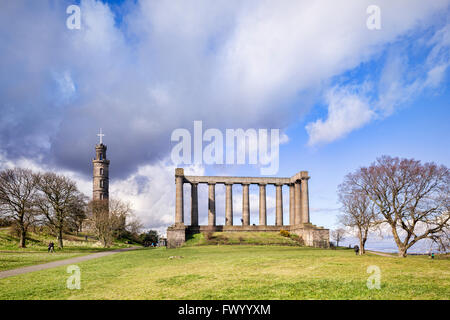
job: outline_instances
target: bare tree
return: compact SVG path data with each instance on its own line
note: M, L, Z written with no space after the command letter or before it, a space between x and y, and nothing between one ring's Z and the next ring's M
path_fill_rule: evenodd
M58 245L59 248L63 248L63 232L68 223L68 218L78 204L79 206L80 194L77 188L75 182L67 177L53 173L46 173L39 176L38 183L40 194L37 200L37 206L45 218L47 224L53 232L57 235Z
M0 172L0 212L7 218L13 220L19 232L19 247L24 248L26 245L26 237L28 228L35 220L36 210L35 212L34 204L35 196L37 191L36 186L36 177L31 170L18 168L8 169Z
M354 189L354 186L349 181L345 180L338 188L339 198L344 213L340 217L341 224L356 230L359 241L359 254L361 255L365 253L365 244L368 237L369 231L377 225L376 216L374 206L367 195Z
M144 226L139 218L132 214L130 214L127 220L128 220L126 224L126 230L133 236L137 238L142 231L144 227Z
M355 172L346 176L346 181L354 186L355 191L365 193L374 204L377 211L390 226L401 257L406 257L408 249L420 240L427 238L433 238L449 228L450 218L448 214L450 199L450 173L448 168L444 166L439 166L433 163L422 163L413 159L402 159L383 156L370 166L361 168Z
M70 206L68 218L68 225L71 230L77 233L82 232L83 227L83 223L87 217L87 198L83 193L79 193L74 199Z
M131 209L128 203L125 203L119 200L112 199L96 200L90 202L88 206L89 208L89 219L91 223L91 227L95 232L97 236L104 246L104 247L108 247L112 244L114 237L118 237L125 229L127 216L131 213Z
M339 229L334 230L331 232L331 236L332 240L336 241L336 247L340 246L339 245L339 242L345 239L344 236L346 232L345 229L341 228L337 228Z
M435 245L437 246L437 250L443 253L450 251L450 228L446 227L448 228L443 228L441 231L430 236L430 238ZM446 219L450 213L450 212L446 212L441 218L442 219Z

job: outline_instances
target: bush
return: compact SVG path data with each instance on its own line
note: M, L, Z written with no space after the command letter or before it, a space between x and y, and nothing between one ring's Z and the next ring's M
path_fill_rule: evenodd
M303 246L304 245L304 241L302 237L295 234L290 234L289 238L290 237L293 240L297 242L301 245Z
M153 230L149 230L149 231L140 235L138 240L141 243L145 246L149 246L153 243L158 243L159 239L159 237L157 231ZM130 237L130 238L126 239L129 240L134 241L134 239Z
M284 229L280 230L280 235L286 237L290 237L290 233L286 230L282 230Z
M8 227L12 225L13 223L14 222L10 219L6 218L0 218L0 227Z
M213 236L213 232L209 231L210 232L206 232L205 235L205 239L208 240L208 241L213 239L214 238Z

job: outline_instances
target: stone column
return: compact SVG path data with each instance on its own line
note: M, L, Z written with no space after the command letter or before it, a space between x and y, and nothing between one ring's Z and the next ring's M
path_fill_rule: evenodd
M302 176L301 183L301 212L302 222L304 223L308 223L310 222L309 211L309 204L308 183L308 179L311 177L308 177L308 172L304 171L306 172L301 172L305 174Z
M276 226L282 226L283 224L283 209L282 190L282 184L277 184L276 187Z
M176 207L175 220L175 224L184 223L184 209L183 194L184 170L181 168L177 168L175 172L176 192Z
M289 225L295 225L295 195L294 184L289 184Z
M208 183L208 209L208 226L215 226L216 224L215 204L215 183Z
M300 181L298 180L296 180L294 184L294 193L295 193L294 197L295 205L294 203L295 211L295 216L294 220L296 225L302 223L301 214L301 188Z
M198 226L198 184L196 183L191 183L191 226Z
M242 215L243 225L247 226L250 225L250 215L249 196L249 184L242 184L243 188L243 202Z
M259 225L267 225L266 205L266 184L259 184Z
M232 201L233 203L232 196L232 184L226 184L226 206L225 213L226 211L225 220L225 225L230 226L234 225L233 224L233 210Z

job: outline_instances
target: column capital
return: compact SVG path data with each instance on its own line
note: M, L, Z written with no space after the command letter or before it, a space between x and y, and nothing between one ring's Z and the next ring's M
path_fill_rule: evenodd
M262 183L258 183L259 186L265 186L268 184L263 182Z
M301 171L300 173L300 177L303 181L305 179L307 180L311 178L308 176L308 171Z
M214 185L217 183L215 182L209 182L206 184L210 185Z
M175 176L178 177L184 177L184 169L182 168L176 168L175 171Z

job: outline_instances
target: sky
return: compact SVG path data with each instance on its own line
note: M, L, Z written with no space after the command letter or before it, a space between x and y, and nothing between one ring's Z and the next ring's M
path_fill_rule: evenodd
M69 175L88 196L92 191L92 160L98 132L102 127L110 165L110 196L128 201L145 226L163 232L174 220L174 170L179 164L173 163L171 134L175 129L184 128L193 133L194 121L202 121L204 129L212 128L224 133L226 129L279 129L282 137L279 146L279 170L274 176L289 177L300 171L309 171L311 222L332 229L337 227L340 210L336 190L346 174L371 163L383 155L403 157L450 166L449 118L450 0L370 1L359 0L335 1L240 1L226 0L204 1L110 1L20 0L0 2L0 168L20 166L40 170L49 170ZM187 174L214 175L260 176L260 165L210 165L201 163L196 165L182 164ZM66 8L74 4L80 7L80 29L68 29ZM216 186L218 224L224 219L224 186ZM199 186L200 222L206 223L207 188ZM233 197L236 221L241 215L242 188L235 185ZM275 191L268 187L268 223L274 225ZM258 188L251 186L251 220L257 222ZM374 4L379 10L379 29L367 27L374 12L367 9ZM283 192L286 222L288 215L288 189ZM189 201L185 201L185 212L189 212ZM185 187L186 200L190 191Z

